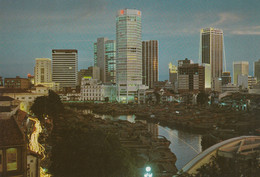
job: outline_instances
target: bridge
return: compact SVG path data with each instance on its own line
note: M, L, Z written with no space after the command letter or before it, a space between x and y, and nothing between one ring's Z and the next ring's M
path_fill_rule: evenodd
M191 174L195 174L197 170L198 169L205 164L209 162L212 156L216 156L217 155L225 157L230 158L234 157L237 154L243 155L246 157L250 157L250 154L252 154L258 151L259 153L260 149L260 136L240 136L242 137L238 137L226 140L212 146L207 149L199 154L188 163L180 170L182 171Z

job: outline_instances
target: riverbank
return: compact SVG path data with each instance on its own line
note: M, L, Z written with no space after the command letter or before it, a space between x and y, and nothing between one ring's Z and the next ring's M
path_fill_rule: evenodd
M91 127L91 129L101 129L108 134L114 134L118 136L122 146L137 154L137 164L138 168L142 169L146 165L151 165L155 171L156 176L171 176L173 175L178 171L175 165L176 157L169 148L170 142L166 138L153 135L148 129L147 124L140 122L134 124L126 121L120 121L104 120L100 118L95 117L91 114L84 114L79 111L67 110L60 118L60 120L54 129L55 131L59 131L64 124L67 121ZM55 142L55 136L55 132L54 133L52 142ZM63 132L56 132L56 135Z
M220 140L231 138L236 136L245 135L258 134L257 128L258 130L260 123L259 115L253 111L240 111L230 110L225 108L213 107L203 107L190 105L170 104L149 105L125 104L114 104L110 103L96 104L88 103L84 104L66 104L67 106L72 107L77 107L77 109L91 109L95 113L99 114L116 115L120 115L135 114L137 120L145 120L158 123L165 126L178 128L187 131L199 132L203 134L210 134Z

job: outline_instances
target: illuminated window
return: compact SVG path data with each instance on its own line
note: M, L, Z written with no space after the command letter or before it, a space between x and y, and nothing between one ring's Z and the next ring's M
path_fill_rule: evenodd
M4 151L0 150L0 172L4 171L3 170L3 152Z
M10 171L17 170L17 149L15 148L10 148L8 149L7 149L6 153L7 167L7 171Z

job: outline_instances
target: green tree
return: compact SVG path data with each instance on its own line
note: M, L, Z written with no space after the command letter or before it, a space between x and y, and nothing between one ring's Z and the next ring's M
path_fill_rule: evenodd
M198 92L197 99L197 103L200 105L206 105L208 102L208 97L209 95L204 92L200 92L199 94Z
M55 176L60 177L118 177L132 177L136 176L136 171L135 163L134 159L129 151L122 147L119 140L115 135L99 130L92 130L89 128L83 127L80 125L72 124L67 127L61 130L58 136L59 141L55 141L55 145L53 146L51 159L52 163L50 169L51 173Z
M156 103L159 104L160 104L161 100L161 95L157 92L155 91L153 92L156 98Z
M50 90L48 96L45 96L37 97L34 102L30 109L39 119L41 121L43 121L45 116L50 116L54 117L61 113L63 110L63 105L60 99L59 95L57 95L54 91Z
M241 156L238 155L238 157L230 158L221 157L221 156L212 157L211 162L208 163L202 166L198 169L196 174L192 174L182 173L177 175L177 177L242 177L240 176L249 177L258 177L260 173L260 167L257 158L259 158L259 154L254 154L252 159L246 159Z

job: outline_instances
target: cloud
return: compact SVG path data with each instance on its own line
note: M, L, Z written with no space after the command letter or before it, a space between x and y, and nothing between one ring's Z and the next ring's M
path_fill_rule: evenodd
M221 12L223 13L219 13L218 16L219 17L218 21L217 21L214 23L209 26L218 26L222 25L233 24L238 22L242 20L242 17L240 15L232 13L226 12Z
M11 0L9 1L0 1L0 23L2 27L1 32L17 31L15 32L21 31L40 30L40 32L42 28L63 28L67 26L72 26L76 27L83 23L90 21L97 16L101 16L105 8L107 2L104 0L59 0L61 1L47 0L42 1L40 0L33 0L19 1Z
M258 26L253 26L241 28L239 30L235 30L231 31L231 34L238 35L260 35L260 25Z

